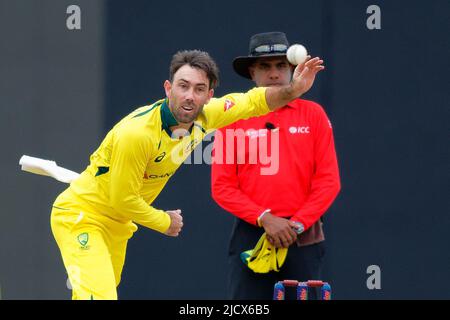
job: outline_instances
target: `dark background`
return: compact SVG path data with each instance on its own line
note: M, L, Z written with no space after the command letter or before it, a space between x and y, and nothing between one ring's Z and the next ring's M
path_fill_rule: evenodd
M0 192L2 203L0 230L0 291L2 299L70 299L63 265L49 227L49 215L52 201L66 186L52 179L21 172L17 162L22 154L51 159L73 170L82 171L88 163L89 156L115 122L135 108L165 96L162 85L167 76L171 57L178 49L200 49L210 52L221 68L221 85L216 91L217 96L234 91L247 91L253 84L232 72L231 62L234 57L247 54L249 36L257 32L285 31L291 43L303 43L312 55L324 57L326 70L319 75L313 89L304 96L323 105L333 124L343 189L325 217L327 252L324 279L332 283L335 299L407 299L450 298L447 288L450 283L449 219L449 79L449 20L450 4L447 0L417 1L281 1L171 2L133 1L0 0L0 137L2 143ZM227 245L233 218L217 206L210 196L210 167L203 165L183 165L153 205L162 209L182 208L186 226L179 238L169 238L142 227L130 241L119 296L124 299L225 299ZM81 30L71 31L66 28L66 7L78 4L82 11ZM381 30L368 30L366 8L373 3L381 7ZM368 290L366 268L377 264L381 269L381 290Z

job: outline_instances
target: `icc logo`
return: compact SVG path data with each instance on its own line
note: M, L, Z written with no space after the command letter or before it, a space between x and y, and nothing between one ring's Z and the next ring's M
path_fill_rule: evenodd
M296 133L303 134L309 134L310 132L310 128L309 126L295 127L293 126L289 128L289 132L292 134L298 134Z

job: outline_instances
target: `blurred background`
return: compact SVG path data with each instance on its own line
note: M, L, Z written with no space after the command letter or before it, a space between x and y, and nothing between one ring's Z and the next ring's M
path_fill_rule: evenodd
M305 97L323 105L333 124L343 189L324 217L327 249L326 266L323 279L332 283L334 299L450 299L450 269L449 230L450 226L449 175L449 60L450 2L446 0L418 1L315 0L287 1L208 1L178 2L82 0L0 0L0 137L2 146L0 160L0 298L5 299L69 299L71 295L62 261L50 229L49 214L54 198L67 186L50 178L21 172L18 163L23 154L49 159L80 173L88 164L89 157L112 126L130 111L164 97L163 81L167 79L171 56L180 49L200 49L210 52L221 69L221 84L215 95L249 90L253 84L233 72L231 65L234 56L247 55L249 36L259 32L284 31L290 42L304 44L312 55L324 58L326 70L319 75L313 88ZM130 241L119 295L120 299L226 299L226 255L233 217L215 204L210 195L210 166L203 164L182 166L153 205L160 209L183 209L185 226L180 238L169 238L142 227ZM370 30L365 23L372 14L365 12L370 5L378 5L381 11L381 29ZM69 5L78 5L81 13L81 29L69 30L67 24ZM377 265L381 272L381 289L369 290L367 267Z

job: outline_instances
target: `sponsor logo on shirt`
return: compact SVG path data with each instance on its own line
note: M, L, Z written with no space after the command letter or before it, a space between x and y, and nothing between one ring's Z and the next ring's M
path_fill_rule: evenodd
M155 158L154 162L161 162L165 156L167 154L164 152L162 152L159 156Z
M163 178L167 178L174 174L174 172L168 172L170 173L165 173L157 175L154 174L148 175L148 179L154 179Z
M310 127L308 126L293 126L289 127L289 132L292 134L309 134L310 132Z
M232 108L235 104L233 101L226 99L224 105L224 110L225 112Z

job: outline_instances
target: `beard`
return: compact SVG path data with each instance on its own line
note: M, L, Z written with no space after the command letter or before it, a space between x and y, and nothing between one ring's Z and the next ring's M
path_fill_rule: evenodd
M173 114L175 118L178 123L190 123L194 121L202 110L203 106L199 107L192 103L190 103L184 102L186 103L180 105L173 108Z

